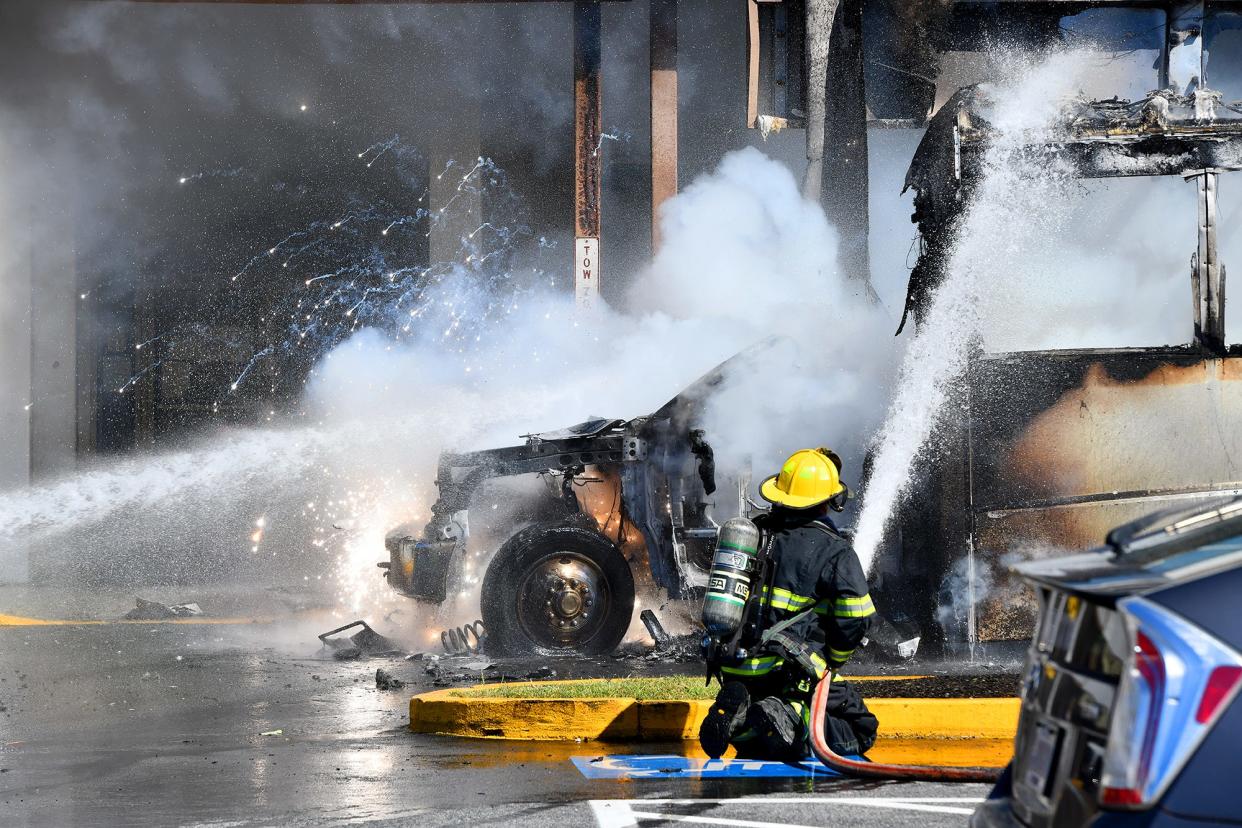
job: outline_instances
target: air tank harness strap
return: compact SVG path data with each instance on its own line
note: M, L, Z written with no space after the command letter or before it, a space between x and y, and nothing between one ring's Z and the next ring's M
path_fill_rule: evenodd
M796 639L784 631L804 619L814 617L816 611L812 608L775 624L761 635L760 644L773 646L795 661L808 673L818 679L822 678L827 670L827 663L807 642Z

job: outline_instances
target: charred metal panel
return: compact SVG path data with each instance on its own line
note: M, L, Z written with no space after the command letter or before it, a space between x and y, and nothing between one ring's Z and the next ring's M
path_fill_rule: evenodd
M660 211L663 203L676 194L678 189L678 83L677 50L678 0L652 0L649 7L651 144L652 222L652 250L658 251Z
M1006 568L1021 559L1064 554L1100 544L1110 528L1176 502L1242 490L1242 364L1241 357L1209 358L1188 349L1040 352L977 359L971 367L967 477L975 570L974 632L980 641L1021 639L1029 635L1034 608L1009 582Z
M1200 122L1196 115L1203 102L1201 95L1184 96L1158 91L1140 102L1108 101L1080 102L1067 112L1056 140L1031 145L1022 150L1036 158L1056 157L1070 161L1081 178L1175 175L1192 176L1242 169L1242 124L1235 120ZM983 172L992 130L986 118L993 103L981 87L966 87L954 95L931 120L908 171L904 188L915 190L914 217L920 232L920 256L911 274L900 331L911 315L917 324L943 277L957 230ZM1213 307L1204 309L1199 341L1219 351L1223 350L1223 273L1209 276ZM1201 263L1215 264L1214 233L1206 232L1213 222L1215 189L1204 182L1201 194Z
M1103 134L1086 133L1071 140L1032 147L1032 152L1051 153L1071 161L1077 174L1084 178L1172 175L1181 175L1190 171L1207 169L1228 170L1242 169L1242 125L1235 122L1201 126L1169 127L1157 134L1137 125L1127 130L1113 129ZM980 171L987 143L978 136L965 135L960 142L961 167L973 171Z

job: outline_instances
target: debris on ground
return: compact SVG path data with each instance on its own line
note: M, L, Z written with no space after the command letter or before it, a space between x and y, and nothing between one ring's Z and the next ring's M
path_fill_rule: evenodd
M363 649L356 647L343 647L333 651L333 658L337 660L344 661L355 660L360 659L363 655Z
M363 620L359 619L319 635L319 639L326 648L334 651L334 657L339 660L352 660L366 656L404 656L407 652L392 640L376 632ZM336 636L355 627L361 627L359 631L347 639Z
M640 619L655 643L657 648L667 645L670 640L670 637L661 624L655 614L651 609L643 609L640 614Z
M198 603L186 603L169 606L155 601L148 601L136 596L136 607L128 612L122 617L126 620L162 620L193 617L205 615Z
M464 660L450 657L440 658L430 656L425 659L425 672L433 678L433 685L442 687L474 682L513 682L556 678L557 671L546 665L527 670L506 668L482 659Z
M283 729L276 729L274 730L266 731L259 734L261 736L278 736L283 735Z
M395 677L383 669L378 667L375 676L375 681L377 689L382 690L397 690L404 687L405 682Z
M656 661L678 663L702 661L702 654L700 637L697 633L678 636L667 636L664 643L653 646L640 642L628 642L623 644L610 655L613 660L633 660Z
M916 657L921 639L920 631L914 624L902 619L887 619L882 616L876 615L865 641L866 652L882 661L907 661Z
M860 681L852 684L865 698L991 698L1012 697L1020 691L1021 678L1015 672L997 672L977 675L939 675L905 678L894 677L880 681Z
M543 666L532 671L523 678L530 680L534 680L552 678L556 676L557 674L555 670L547 666Z
M483 659L471 659L473 660L457 661L453 662L453 666L465 671L482 672L493 668L494 664L490 661Z

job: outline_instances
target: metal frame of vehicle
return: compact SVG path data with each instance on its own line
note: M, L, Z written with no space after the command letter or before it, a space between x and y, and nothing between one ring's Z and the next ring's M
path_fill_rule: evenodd
M630 569L646 569L651 582L675 598L689 597L704 586L717 528L708 498L716 489L714 453L698 426L706 396L725 379L726 373L760 349L772 346L770 340L738 355L714 369L650 415L629 420L596 419L559 431L527 435L523 445L441 456L436 481L440 496L431 508L433 516L418 537L397 532L385 539L390 560L380 564L391 587L410 598L441 604L456 588L470 536L468 516L472 498L482 484L500 477L549 473L559 476L563 517L546 525L573 525L601 535L621 556L620 539L608 537L602 528L609 522L584 509L574 489L580 481L605 478L616 486L621 520L641 533L644 552L629 562ZM577 579L577 598L563 589L549 596L549 607L565 602L565 620L573 622L592 596L585 591L590 584Z

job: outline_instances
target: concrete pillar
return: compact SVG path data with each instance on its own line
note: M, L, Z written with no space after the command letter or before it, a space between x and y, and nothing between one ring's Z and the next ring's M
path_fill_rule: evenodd
M79 286L77 278L72 174L63 161L55 165L32 158L25 145L30 140L0 126L0 436L0 492L10 493L73 470L76 462L78 412L77 387ZM0 584L29 581L31 568L29 546L23 536L10 534L11 528L0 526Z
M862 281L871 293L868 247L869 224L868 207L868 161L862 39L862 0L842 0L834 19L828 58L825 145L820 198L826 214L838 231L840 242L838 260L845 273Z
M76 463L77 425L77 334L79 290L77 277L71 195L61 191L62 180L43 191L49 195L35 210L35 234L31 258L30 345L30 471L32 483L71 472Z
M31 227L29 205L13 185L20 160L14 145L14 136L0 125L0 298L0 436L0 493L11 492L29 485L31 466L30 411L31 369L31 330L30 323L32 272ZM28 549L22 537L8 537L0 526L0 583L24 583L29 577Z

